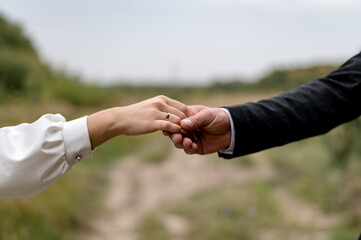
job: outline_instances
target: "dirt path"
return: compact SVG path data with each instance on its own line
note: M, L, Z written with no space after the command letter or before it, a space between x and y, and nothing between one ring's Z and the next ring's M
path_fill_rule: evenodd
M233 162L219 159L215 160L213 156L188 156L179 150L174 150L166 161L159 165L148 165L136 158L130 157L122 161L113 167L109 175L110 179L110 184L104 200L106 211L101 214L98 218L91 222L92 231L84 235L81 239L94 240L100 239L105 240L131 240L136 238L133 230L136 223L143 215L165 203L179 199L186 198L197 192L215 187L219 185L242 183L259 178L268 179L272 178L274 174L271 168L264 164L258 167L243 169L235 167ZM167 216L167 222L170 232L178 232L185 228L181 220L173 216Z
M330 230L334 229L342 223L342 217L336 214L327 214L323 212L315 205L303 201L290 194L285 187L277 187L274 192L274 197L283 214L289 225L297 226L296 229L288 233L287 239L298 240L325 240L329 239ZM275 240L283 239L284 233L278 229L269 229L260 233L260 239ZM306 231L303 229L312 229L312 231Z
M338 226L341 220L339 215L333 214L325 214L315 205L310 204L303 201L295 197L289 193L283 188L278 188L274 193L275 199L279 204L283 213L289 222L293 223L301 227L311 227L318 229L332 229Z
M212 156L188 156L179 150L173 150L168 159L159 165L149 165L134 157L129 157L113 167L109 174L110 182L108 189L104 197L105 210L95 219L90 222L91 231L84 234L78 239L95 240L136 240L136 235L134 228L139 219L149 212L158 208L167 203L188 197L200 191L230 184L243 184L253 180L272 180L276 175L268 160L263 160L251 167L243 168L236 167L233 162L216 158ZM286 219L300 227L314 223L320 231L304 237L300 233L296 239L317 239L322 240L327 239L327 233L321 229L329 229L338 225L341 219L337 216L324 215L317 207L304 202L291 195L284 188L280 187L274 192L274 196ZM163 216L164 222L170 233L174 236L172 240L178 240L187 230L187 222L176 216ZM268 237L260 239L276 239L280 232L272 229L260 234ZM258 156L262 158L262 154Z

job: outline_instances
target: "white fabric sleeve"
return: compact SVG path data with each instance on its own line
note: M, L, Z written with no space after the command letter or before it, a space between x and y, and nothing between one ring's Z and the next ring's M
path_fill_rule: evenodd
M10 127L5 127L0 129L0 197L5 198L15 198L32 197L43 191L58 180L59 178L72 168L75 163L80 160L91 157L91 148L87 126L87 117L83 117L66 123L65 118L59 114L46 114L36 121L30 124L26 123Z
M231 141L230 146L226 149L221 150L218 152L225 154L233 154L235 142L235 138L234 123L230 113L228 109L224 108L219 108L221 109L227 113L229 117L230 121L231 129Z

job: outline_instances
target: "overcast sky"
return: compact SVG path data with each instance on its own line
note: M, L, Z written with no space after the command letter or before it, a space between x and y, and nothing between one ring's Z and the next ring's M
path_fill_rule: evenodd
M22 24L33 40L42 57L52 62L54 66L63 67L86 78L107 82L120 80L136 82L157 80L164 83L204 83L215 77L253 77L258 76L275 67L322 62L337 62L345 60L361 50L361 1L357 0L176 0L66 0L59 1L39 0L0 0L0 11L11 19Z

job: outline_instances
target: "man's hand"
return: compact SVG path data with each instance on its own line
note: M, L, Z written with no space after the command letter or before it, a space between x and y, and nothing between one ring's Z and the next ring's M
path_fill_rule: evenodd
M210 108L205 106L201 106L189 106L189 108L193 114L193 115L181 121L181 127L189 133L185 135L180 133L168 134L176 147L184 150L188 154L207 154L219 151L220 150L225 149L230 145L231 139L231 133L230 120L228 114L220 108Z

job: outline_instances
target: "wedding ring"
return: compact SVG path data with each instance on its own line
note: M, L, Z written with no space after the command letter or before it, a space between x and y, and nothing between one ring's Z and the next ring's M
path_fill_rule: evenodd
M165 120L168 121L171 115L170 113L166 113Z

